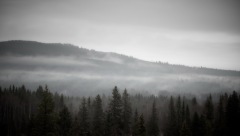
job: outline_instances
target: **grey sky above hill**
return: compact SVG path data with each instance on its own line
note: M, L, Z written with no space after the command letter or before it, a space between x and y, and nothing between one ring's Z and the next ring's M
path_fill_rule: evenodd
M43 42L55 42L70 43L84 47L101 51L114 52L121 53L145 60L154 61L167 61L171 63L188 65L193 66L200 66L224 69L240 70L240 65L239 61L240 55L240 4L239 0L177 0L170 1L158 0L129 0L127 1L121 0L43 0L0 0L0 41L11 40L31 40Z

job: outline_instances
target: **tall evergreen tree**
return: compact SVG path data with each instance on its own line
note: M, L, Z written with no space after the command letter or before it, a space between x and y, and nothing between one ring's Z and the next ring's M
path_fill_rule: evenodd
M104 119L104 136L111 136L112 124L111 115L110 110L106 110L104 116L105 114Z
M123 127L124 135L130 135L131 117L132 112L131 105L129 95L127 92L126 88L123 93L122 98L123 107L122 111Z
M180 132L180 136L191 136L191 131L187 123L186 122L185 120L182 124L182 126Z
M183 118L182 120L182 115L183 111L182 113L183 108L182 110L181 98L179 95L176 102L176 122L177 132L176 132L178 136L179 134L182 126Z
M207 135L212 135L214 130L213 122L214 118L214 108L212 100L212 96L210 95L207 99L204 106L204 113L205 117L206 121L205 119L206 131Z
M212 96L210 95L207 99L205 103L205 110L204 108L205 112L205 116L207 120L212 121L213 121L214 117L214 108L212 100Z
M72 120L71 115L67 107L64 105L63 108L59 113L58 128L58 130L59 136L65 136L70 135L70 132L72 124Z
M93 124L92 122L93 126L93 136L101 136L105 135L103 133L103 128L104 130L103 125L104 125L103 122L103 117L104 119L102 105L102 100L100 96L101 95L97 95L95 99L94 103L93 107L94 105L93 120Z
M235 134L239 134L240 126L240 112L239 99L238 94L234 91L229 97L226 109L226 119L227 131L227 135L232 136L237 135Z
M156 104L154 99L152 107L152 111L148 125L148 132L149 136L158 136L159 134L159 129L158 120L159 122L156 108Z
M110 131L112 135L117 136L122 135L122 115L121 117L122 113L122 103L121 96L119 92L117 87L115 86L112 92L112 99L109 104L109 110L111 125Z
M183 98L182 103L182 108L181 113L182 111L181 116L181 125L183 123L186 118L186 113L185 106L185 102Z
M70 135L73 136L79 136L80 134L80 123L79 118L80 117L76 116L75 117L73 120L72 126L70 131Z
M186 105L186 110L185 114L186 112L185 119L186 123L189 127L191 121L191 117L189 107L190 106Z
M49 91L47 85L42 93L42 99L40 104L39 107L37 115L36 120L37 121L35 134L37 135L44 136L50 135L54 135L56 131L56 117L54 113L54 106L53 97L51 93Z
M226 127L225 129L226 125L225 111L224 104L224 97L222 96L220 96L219 101L217 108L216 118L215 125L216 123L214 133L217 136L225 136L226 134Z
M132 136L139 136L139 117L137 109L136 108L134 115L132 126Z
M138 131L139 135L140 136L146 136L146 130L144 120L143 114L141 114L139 118L139 133Z
M83 97L82 102L79 112L79 117L80 129L79 127L80 132L80 136L89 136L90 134L89 126L90 124L89 125L88 111L86 105L86 99L84 98Z
M192 136L202 136L201 133L202 129L201 131L201 126L200 122L201 124L199 116L197 112L195 112L193 116L192 123L191 124Z
M176 115L174 103L173 97L171 96L169 105L168 114L168 120L166 126L166 132L165 132L167 136L174 136L178 135L178 131L177 133L178 130L176 124Z

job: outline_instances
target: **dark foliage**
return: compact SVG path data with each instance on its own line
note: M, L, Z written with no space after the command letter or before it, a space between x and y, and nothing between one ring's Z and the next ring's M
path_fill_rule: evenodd
M156 96L143 96L140 94L133 96L129 95L124 89L122 97L117 87L114 87L111 97L97 95L95 98L89 97L87 99L80 97L70 97L50 92L46 86L44 89L40 85L36 91L27 90L25 86L17 87L13 85L7 88L0 88L0 129L1 135L16 136L14 135L39 136L96 136L156 136L164 135L169 136L232 136L239 135L240 109L240 101L239 94L235 90L232 94L210 95L204 100L198 102L197 97L190 97L192 98L177 96L178 97ZM136 109L133 115L130 109Z

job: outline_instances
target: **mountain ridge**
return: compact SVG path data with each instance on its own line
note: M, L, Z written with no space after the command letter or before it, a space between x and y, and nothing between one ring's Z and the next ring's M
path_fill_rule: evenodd
M240 71L236 70L223 69L213 68L193 66L184 65L180 64L173 64L166 62L158 61L156 62L143 60L130 56L113 52L95 51L97 50L81 47L68 43L48 43L35 41L19 40L11 40L7 41L0 41L0 56L3 55L7 55L7 54L11 55L11 53L14 55L28 55L32 56L43 55L53 55L51 56L58 55L63 55L70 56L75 55L80 56L80 54L83 55L87 55L87 53L96 53L100 56L104 54L110 54L114 55L119 56L130 59L133 59L149 63L159 64L163 64L167 65L184 67L202 69L215 70L232 71L236 72L240 72ZM27 52L21 52L26 49L20 49L23 48L24 46L28 48L44 46L49 48L51 45L53 48L54 49L47 50L43 50L45 48L41 48L42 50L31 50ZM59 52L61 50L55 50L58 49L61 48L65 51L61 51L60 54ZM50 54L56 52L58 51L58 53L58 54ZM31 54L34 53L31 51L36 51L35 54ZM88 52L84 54L82 54L84 52ZM19 48L19 46L21 46L23 47ZM10 45L10 49L9 47ZM67 50L67 54L66 52Z
M101 52L78 47L71 44L51 43L45 43L30 41L18 41L10 41L0 42L0 60L1 64L0 69L0 84L3 86L8 86L12 84L26 84L34 89L41 84L50 84L53 90L75 94L81 93L86 94L106 91L116 85L123 88L128 88L132 90L149 90L156 93L162 90L165 90L177 92L204 92L208 91L213 92L219 91L240 90L240 71L214 69L199 67L192 67L181 65L151 62L138 59L124 55L110 52Z

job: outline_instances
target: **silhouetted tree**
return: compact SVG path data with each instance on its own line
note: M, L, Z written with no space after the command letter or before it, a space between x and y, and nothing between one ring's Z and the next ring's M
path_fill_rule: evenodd
M217 108L216 119L215 124L216 124L215 126L214 135L219 136L225 136L226 134L226 119L225 115L224 100L224 96L220 96L219 101Z
M72 124L72 120L71 115L67 107L65 106L63 106L63 108L59 113L58 126L58 130L59 136L65 136L70 135L70 132Z
M191 117L190 112L188 104L186 107L186 111L185 114L186 112L185 119L186 123L189 127L191 121Z
M89 125L88 111L86 105L86 99L84 98L83 97L82 102L79 112L79 119L80 127L79 125L80 134L78 135L83 136L89 136L90 134L90 127L89 129L90 123Z
M238 94L234 91L229 97L226 109L226 119L227 131L227 135L229 136L233 136L240 133L239 130L240 132L240 116L239 99Z
M93 107L94 105L93 120L92 124L93 126L93 136L102 136L104 135L103 130L104 129L103 126L104 125L103 121L104 115L103 117L102 101L100 95L97 95L95 99L94 103Z
M187 123L185 122L187 121L184 121L181 128L180 132L180 136L191 136L191 131Z
M136 108L134 115L132 126L132 136L139 136L139 118L137 109Z
M152 107L152 111L149 122L148 123L148 135L151 136L158 136L159 134L159 128L158 121L159 121L158 119L156 107L155 101L154 99Z
M213 127L214 113L214 108L212 100L212 96L210 95L207 99L204 106L204 110L205 120L206 118L205 122L206 130L207 135L212 135L213 133L214 125Z
M202 132L200 119L198 114L196 111L193 116L192 123L191 124L192 136L202 136Z
M123 105L121 106L123 106L122 111L123 127L124 135L130 135L131 118L131 114L132 112L130 100L129 95L127 92L127 90L125 89L122 96L122 101Z
M178 131L176 123L176 115L174 103L173 97L171 96L169 105L168 118L166 126L166 130L165 132L167 136L175 136L179 133L176 131Z
M42 98L39 107L38 112L36 118L36 129L35 134L37 135L44 136L51 135L55 135L56 129L56 116L54 112L54 104L52 95L49 91L47 85L42 93Z
M177 135L179 135L182 125L183 120L182 116L183 112L182 109L183 111L182 106L181 97L179 96L177 97L176 106L176 121L177 133L176 131Z
M122 113L122 106L121 95L120 95L117 87L115 86L112 92L112 98L109 104L109 112L108 110L110 117L109 115L111 123L109 124L111 124L110 131L112 135L117 136L121 135L122 133L122 115L121 117Z
M138 131L139 135L140 136L146 136L146 128L145 127L143 114L141 114L139 118L139 133Z

